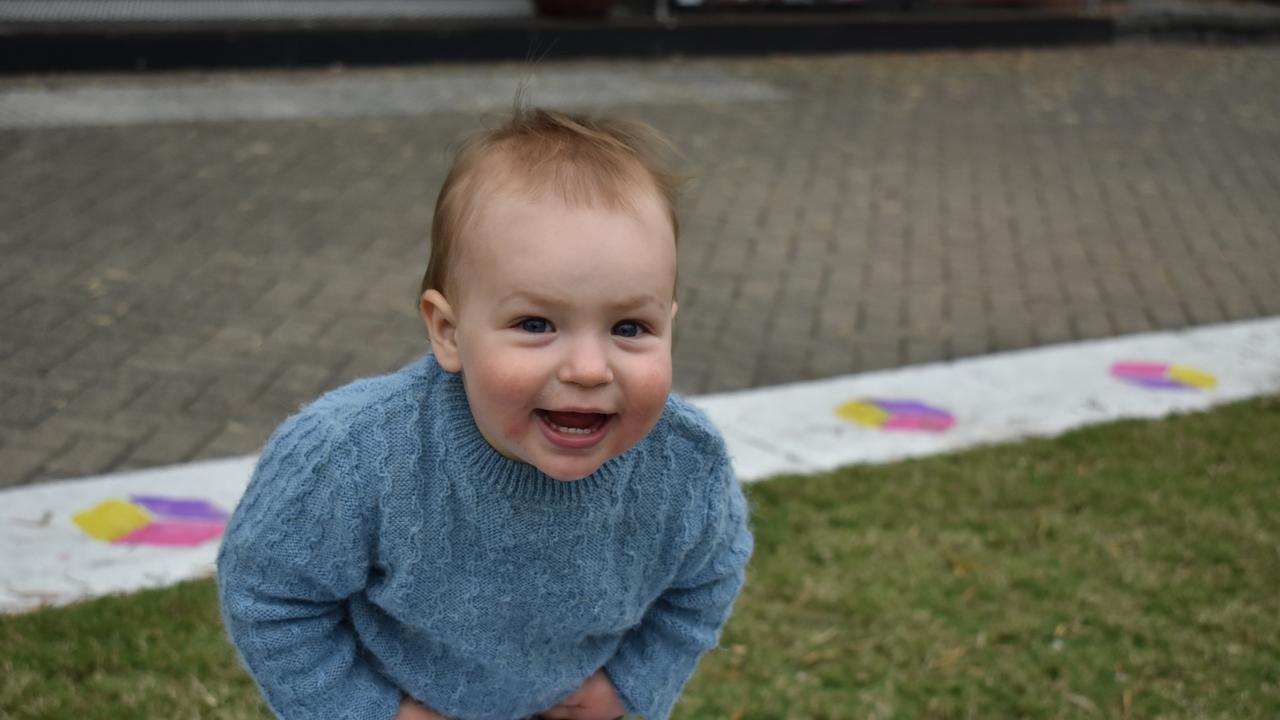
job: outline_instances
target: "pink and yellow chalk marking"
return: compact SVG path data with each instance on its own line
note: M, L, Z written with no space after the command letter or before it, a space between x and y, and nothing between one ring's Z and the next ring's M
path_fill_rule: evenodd
M1124 361L1115 363L1111 366L1110 375L1128 383L1151 389L1178 390L1206 390L1216 386L1216 378L1212 375L1189 366L1169 363Z
M945 410L914 400L865 399L847 402L835 408L836 415L855 424L887 431L945 432L955 424L955 418Z
M220 537L229 516L226 512L204 500L134 495L129 500L111 499L72 516L73 522L92 538L115 544L130 545L195 546Z

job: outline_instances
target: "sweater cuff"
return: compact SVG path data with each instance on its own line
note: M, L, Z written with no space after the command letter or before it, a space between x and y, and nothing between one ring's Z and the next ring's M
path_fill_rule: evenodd
M669 717L684 685L696 665L697 658L668 657L661 660L657 660L657 648L641 639L633 637L633 642L623 647L607 664L604 669L628 714L652 720L664 720Z
M622 663L615 657L603 669L612 684L628 718L635 716L648 719L651 715L646 706L639 701L644 694L632 683L626 681L629 676L634 678L634 675L621 667Z
M369 668L364 668L368 675L362 678L354 679L352 691L349 695L340 694L335 698L336 704L333 708L334 715L345 720L364 720L372 718L379 720L394 720L398 712L403 695L401 691ZM311 717L324 717L323 709L320 714ZM340 707L342 714L337 714Z

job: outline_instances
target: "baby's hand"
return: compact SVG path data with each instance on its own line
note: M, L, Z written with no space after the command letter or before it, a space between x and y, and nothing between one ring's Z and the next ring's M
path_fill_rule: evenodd
M584 681L580 687L558 705L544 712L541 716L547 720L615 720L622 717L626 711L612 684L602 669L596 672Z
M399 710L394 720L445 720L441 715L421 704L405 696L401 701Z

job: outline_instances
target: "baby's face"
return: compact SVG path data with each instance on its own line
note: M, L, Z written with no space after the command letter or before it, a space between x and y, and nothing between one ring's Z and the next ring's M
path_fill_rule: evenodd
M536 200L504 192L485 201L459 248L453 278L454 344L473 416L483 437L504 456L531 464L559 481L580 479L645 438L660 417L670 390L676 251L671 222L658 198L645 194L636 211L568 207L556 197Z

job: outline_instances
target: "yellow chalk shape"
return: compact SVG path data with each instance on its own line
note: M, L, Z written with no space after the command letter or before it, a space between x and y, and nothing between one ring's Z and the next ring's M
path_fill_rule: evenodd
M1168 371L1168 377L1172 380L1180 382L1202 389L1213 388L1216 384L1216 379L1212 375L1187 366L1179 365L1171 365Z
M863 401L851 401L838 406L835 411L836 415L853 423L870 427L879 427L891 417L888 413L871 403Z
M87 534L96 539L111 542L127 535L149 524L151 519L144 509L127 501L112 499L103 502L88 510L72 515L73 522Z

